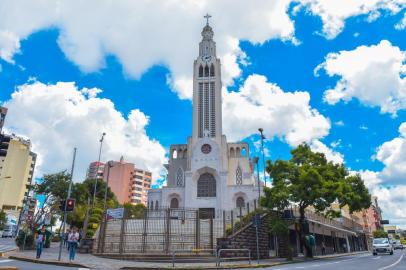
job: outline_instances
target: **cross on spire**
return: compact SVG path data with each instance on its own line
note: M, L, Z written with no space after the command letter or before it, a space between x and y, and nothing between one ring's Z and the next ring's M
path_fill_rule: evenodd
M209 25L209 20L212 16L207 13L204 17L206 20L206 25Z

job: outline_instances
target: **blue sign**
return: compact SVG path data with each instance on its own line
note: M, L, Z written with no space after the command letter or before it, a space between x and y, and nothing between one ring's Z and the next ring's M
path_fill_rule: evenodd
M107 220L114 219L122 219L124 215L124 208L117 208L115 209L107 209Z

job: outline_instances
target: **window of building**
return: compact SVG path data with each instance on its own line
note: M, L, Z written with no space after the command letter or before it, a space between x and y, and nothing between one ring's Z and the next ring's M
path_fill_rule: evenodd
M134 181L134 184L141 186L143 185L143 183L139 181Z
M199 77L203 77L203 67L201 64L199 67L199 71L198 74L199 72Z
M240 167L241 166L238 166L236 172L236 185L242 185L242 171Z
M206 65L204 69L204 75L205 77L209 77L209 67Z
M152 173L150 172L145 172L145 175L148 176L152 176Z
M183 175L184 177L183 170L180 168L178 168L176 178L176 182L177 186L183 186Z
M153 209L154 209L154 203L155 202L151 201L150 208Z
M197 197L216 197L216 181L213 175L209 173L204 173L199 177L197 185Z
M159 205L158 207L158 201L156 199L155 205L155 209L158 210Z
M175 209L179 207L179 202L177 198L172 198L170 202L170 208Z
M136 175L135 175L134 178L139 179L141 179L142 181L143 177L144 176Z
M215 76L215 68L213 64L211 64L210 71L210 76L213 77Z
M243 208L245 207L245 203L244 198L240 196L240 197L237 198L236 203L236 207L239 208Z

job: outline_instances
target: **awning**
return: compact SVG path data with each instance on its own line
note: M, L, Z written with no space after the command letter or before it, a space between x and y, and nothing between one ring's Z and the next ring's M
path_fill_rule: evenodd
M319 224L326 227L339 231L348 233L353 235L357 235L357 233L348 230L333 226L334 225L325 224L315 220L310 219L306 219L309 221L314 223Z

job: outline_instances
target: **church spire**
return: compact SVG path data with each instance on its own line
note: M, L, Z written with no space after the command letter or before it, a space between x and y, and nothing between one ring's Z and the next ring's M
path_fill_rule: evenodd
M212 41L213 39L214 33L210 25L209 24L209 18L213 17L207 13L204 17L206 20L206 24L201 33L203 38L203 41Z

